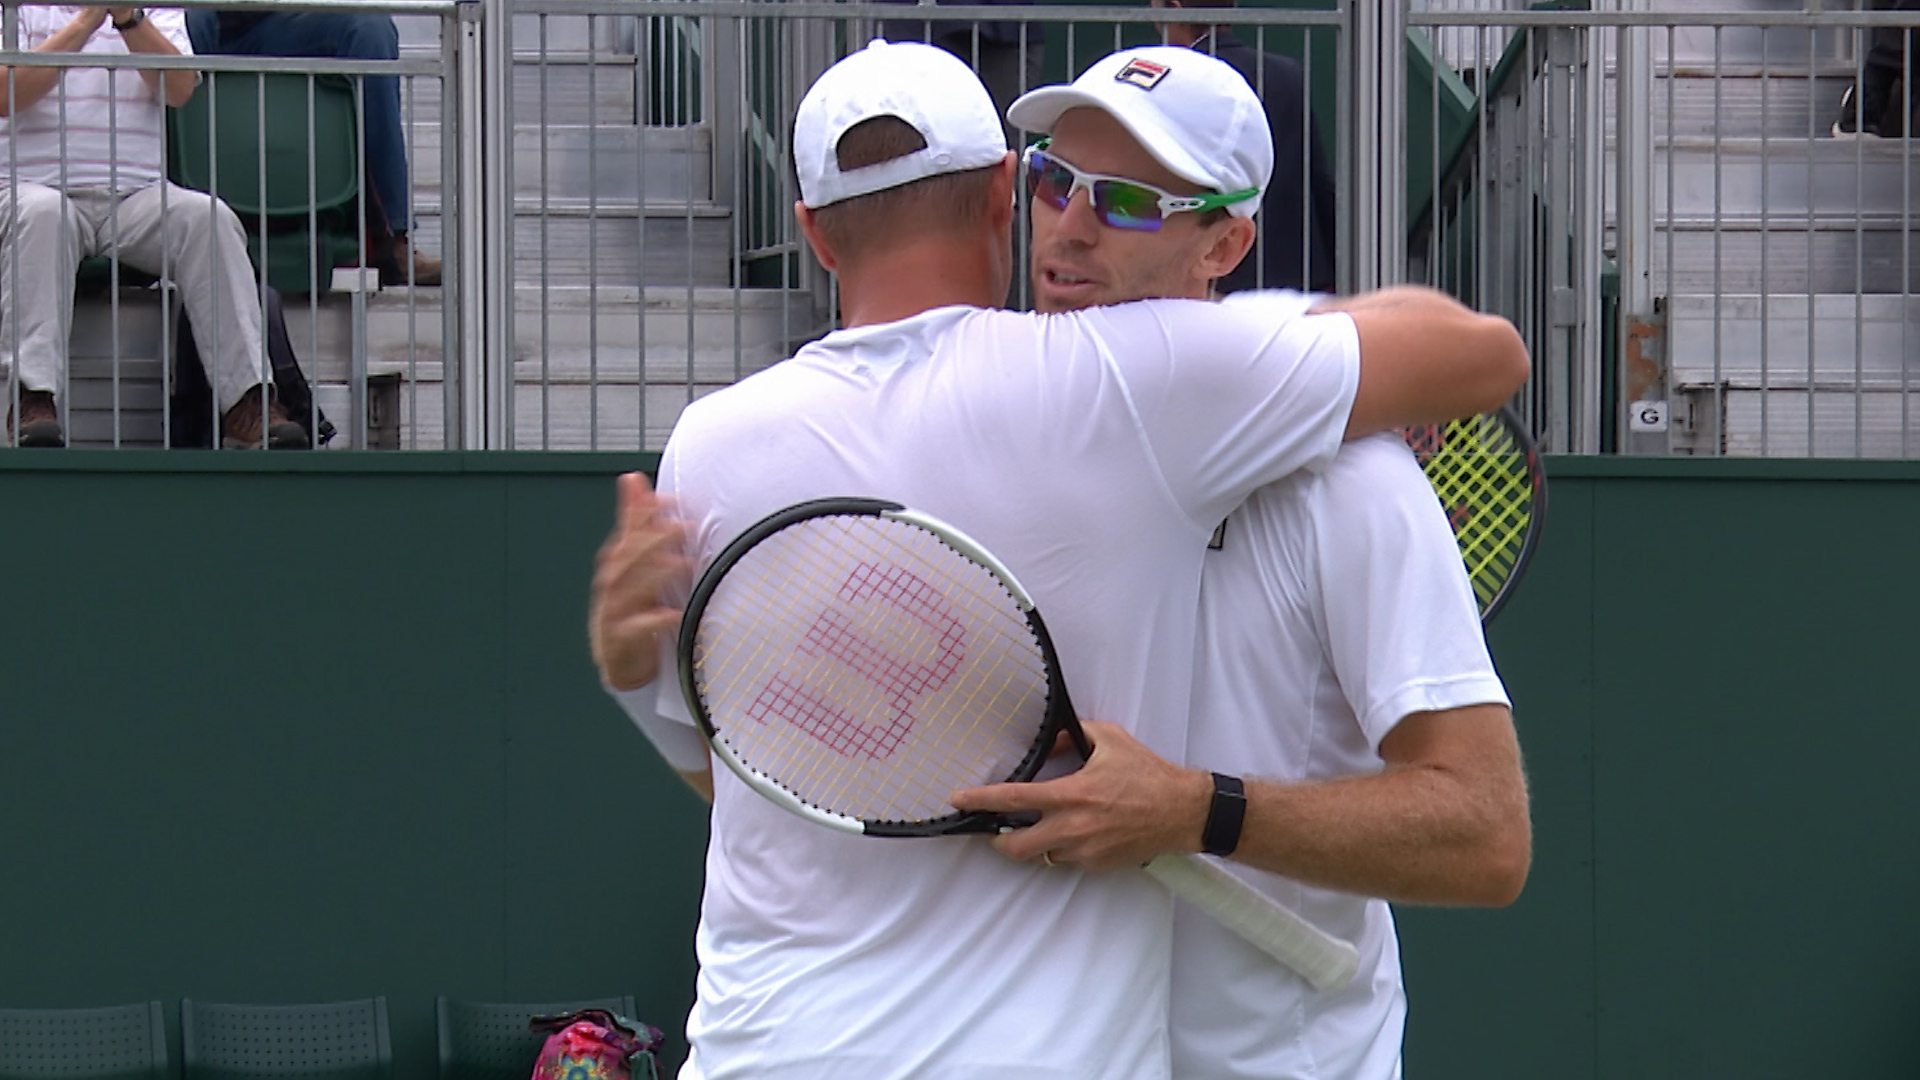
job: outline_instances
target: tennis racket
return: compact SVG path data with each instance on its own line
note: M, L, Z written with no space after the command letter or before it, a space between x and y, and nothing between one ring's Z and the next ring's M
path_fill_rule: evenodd
M1489 622L1507 601L1529 564L1545 522L1547 501L1546 480L1537 446L1512 410L1505 409L1447 423L1404 429L1403 434L1444 507L1463 556L1484 623Z
M679 636L679 672L685 697L717 756L751 788L801 817L846 833L898 837L994 833L1023 823L996 814L959 812L945 800L956 788L1033 779L1063 730L1084 756L1092 751L1071 705L1055 650L1033 602L1007 568L968 536L934 518L880 500L837 498L797 504L763 519L731 543L701 577L690 598ZM1195 856L1163 855L1144 868L1164 885L1323 989L1345 984L1357 968L1357 952L1220 868Z

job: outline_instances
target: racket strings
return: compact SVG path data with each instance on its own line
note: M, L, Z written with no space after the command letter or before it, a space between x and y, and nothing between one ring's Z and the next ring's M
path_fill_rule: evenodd
M914 686L888 686L879 703L868 703L867 714L893 709L887 741L880 749L892 767L888 772L871 768L845 770L837 759L816 757L812 773L789 777L805 798L870 819L887 820L941 816L949 810L943 799L952 788L974 780L969 774L941 767L990 758L995 750L996 732L978 722L996 711L977 706L981 691L1013 681L1006 674L996 680L996 667L981 667L968 687L957 687L976 707L951 714L972 720L965 724L949 723L950 717L934 714L916 698ZM954 647L964 641L949 623L943 626L923 622L922 626L905 625L908 632L897 647L910 655L939 657L917 682L929 690L943 689L947 680L938 667L952 668L958 662ZM859 662L859 657L830 651L819 654L827 674L834 679L827 700L845 702L846 692L865 693L862 679L872 683L874 671ZM923 756L918 752L892 762L892 754L916 723L923 725L922 738L937 740L942 756ZM901 612L881 607L881 611L895 615ZM852 599L844 589L838 599ZM835 661L854 661L836 667ZM979 626L980 618L968 619Z
M957 787L1008 778L1035 746L1044 723L1047 681L1044 659L1025 617L998 579L929 532L901 522L862 515L807 519L757 544L725 576L709 601L696 636L695 679L720 738L749 768L817 807L871 821L927 821L953 813L945 798Z
M1448 515L1480 607L1484 612L1514 573L1523 552L1533 512L1533 465L1524 447L1496 416L1485 415L1409 431L1406 437Z
M932 799L942 815L951 811L944 798L955 787L980 782L941 764L958 765L1002 756L1009 735L1030 741L1031 736L1023 725L1007 729L990 721L1020 715L1019 702L982 692L996 688L1004 694L1016 685L1018 667L1007 662L1024 650L1037 660L1038 650L1023 622L1013 619L1014 601L998 580L932 535L907 524L876 518L834 518L842 554L899 559L904 555L914 571L900 573L910 584L889 596L908 615L917 616L921 610L959 600L964 621L928 622L928 628L938 630L939 641L930 642L916 631L912 644L929 648L946 663L952 660L955 646L967 636L957 632L963 624L985 634L986 656L992 662L979 668L965 686L955 686L956 700L940 718L949 722L930 733L943 739L945 760L912 756L885 789L923 804ZM935 541L935 546L914 549L901 546L898 539L909 536ZM929 581L942 579L962 587L948 595L934 588ZM1044 679L1044 663L1024 670L1028 679ZM887 543L874 550L878 529L894 530ZM993 640L992 631L1012 632L1013 640ZM844 799L855 793L845 786L834 793Z

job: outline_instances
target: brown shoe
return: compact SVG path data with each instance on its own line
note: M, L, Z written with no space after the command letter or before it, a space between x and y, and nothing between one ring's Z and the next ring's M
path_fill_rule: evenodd
M59 421L54 396L50 391L23 390L19 394L19 425L15 428L13 411L10 406L7 418L9 432L17 434L17 447L63 447L65 443L63 429Z
M380 282L382 286L439 286L442 282L442 262L412 249L406 233L394 234L389 251L389 257L380 269Z
M291 419L272 393L266 393L264 423L262 411L263 384L250 389L225 415L222 422L222 447L226 449L260 449L264 428L266 448L276 450L309 448L310 444L305 427Z

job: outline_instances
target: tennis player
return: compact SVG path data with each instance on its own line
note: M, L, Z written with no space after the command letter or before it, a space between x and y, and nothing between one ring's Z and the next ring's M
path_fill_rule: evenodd
M1359 1080L1398 1078L1406 1001L1388 902L1501 906L1515 898L1527 874L1530 840L1526 791L1507 698L1488 655L1466 570L1442 508L1402 438L1385 433L1345 444L1325 470L1296 474L1259 490L1228 518L1203 566L1195 679L1183 769L1141 760L1140 769L1178 774L1179 799L1117 811L1112 792L1137 787L1078 777L970 793L962 806L1041 810L1041 824L999 843L1014 858L1046 857L1056 865L1131 865L1163 852L1157 837L1174 821L1184 849L1234 857L1233 872L1361 951L1359 974L1346 987L1323 993L1184 902L1176 906L1171 1002L1172 1073L1183 1080L1326 1077ZM1183 215L1150 232L1114 226L1079 179L1094 173L1127 179L1104 181L1186 197L1266 188L1272 157L1259 100L1228 64L1183 48L1142 48L1103 58L1072 84L1033 90L1009 109L1010 123L1051 137L1026 156L1024 179L1031 196L1033 277L1039 309L1050 312L1152 297L1203 297L1250 246L1255 196L1211 216ZM1429 302L1418 290L1393 290L1317 310Z
M1105 742L1177 758L1185 747L1201 556L1215 524L1256 489L1298 470L1324 468L1345 437L1482 410L1507 398L1526 375L1526 352L1508 323L1440 305L1308 315L1297 296L1254 296L1230 308L1175 299L1048 316L991 310L1008 289L1016 164L984 87L957 58L929 46L876 44L836 64L809 89L794 120L799 224L818 260L838 277L844 327L780 364L689 406L660 462L661 493L673 497L695 568L758 518L796 501L836 495L885 496L957 523L1014 568L1047 616L1080 707L1107 719ZM672 681L620 699L665 759L714 795L698 950L701 967L683 1077L1167 1078L1170 897L1144 874L1075 874L1002 858L977 838L889 842L841 835L800 820L710 766L706 747ZM663 607L660 595L608 600L630 549L617 537L596 576L596 656L626 655L604 639ZM654 670L601 672L617 691ZM1185 213L1181 202L1137 211Z

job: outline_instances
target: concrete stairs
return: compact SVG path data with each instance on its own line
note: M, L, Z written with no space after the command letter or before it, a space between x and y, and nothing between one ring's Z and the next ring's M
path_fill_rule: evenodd
M656 287L520 284L515 291L515 393L511 448L520 449L659 448L686 402L780 361L810 335L808 302L794 291L706 286ZM369 296L366 315L367 371L401 376L400 445L408 449L439 449L444 445L445 387L441 357L442 321L439 291L398 289ZM338 305L289 305L287 315L296 350L321 358L308 372L322 388L317 397L330 416L346 415L353 340L352 312Z
M644 124L638 20L634 16L516 16L514 48L514 401L511 446L526 449L658 449L688 400L765 367L824 329L805 293L781 289L734 289L738 234L732 191L712 190L713 131L701 122L668 126ZM163 400L158 294L122 293L120 360L114 361L105 300L83 300L78 310L68 424L75 445L160 445ZM434 450L446 445L442 289L398 287L365 296L364 370L373 376L399 374L398 446ZM354 297L339 292L317 301L290 295L286 303L291 338L322 406L342 432L332 447L349 446L350 415L367 397L354 386ZM436 256L446 251L442 155L446 133L439 81L419 77L402 91L414 186L415 244ZM409 56L437 56L439 24L429 16L400 16L402 50Z
M1920 143L1830 137L1842 95L1855 76L1850 30L1787 31L1729 28L1675 33L1654 32L1655 76L1652 98L1654 235L1650 269L1654 294L1664 298L1666 360L1675 392L1667 448L1682 454L1905 457L1920 452L1920 279L1920 251L1914 233L1920 202ZM1802 10L1801 0L1745 0L1724 5L1738 10Z

